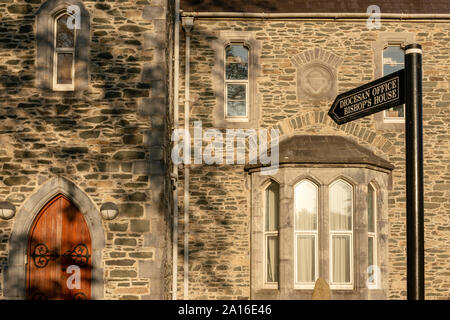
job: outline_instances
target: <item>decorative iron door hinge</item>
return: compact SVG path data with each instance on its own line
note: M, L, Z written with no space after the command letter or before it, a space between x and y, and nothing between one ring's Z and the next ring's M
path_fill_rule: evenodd
M50 261L54 261L58 259L61 255L55 250L50 251L47 246L47 245L43 243L38 243L35 247L31 255L35 266L38 268L45 268ZM72 264L77 265L81 268L85 268L88 264L90 257L88 247L84 244L78 244L71 250L66 251L62 256Z

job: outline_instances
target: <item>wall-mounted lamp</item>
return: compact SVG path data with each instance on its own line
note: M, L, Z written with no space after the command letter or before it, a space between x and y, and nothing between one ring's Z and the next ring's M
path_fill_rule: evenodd
M111 220L117 217L119 213L119 211L118 206L111 202L106 202L108 203L105 203L101 206L100 211L102 218L106 220Z
M11 219L15 214L15 206L12 204L8 202L0 202L0 218L7 220Z

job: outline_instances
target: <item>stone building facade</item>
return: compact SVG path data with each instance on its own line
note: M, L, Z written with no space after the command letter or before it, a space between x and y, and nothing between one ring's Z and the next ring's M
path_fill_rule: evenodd
M421 1L379 0L383 18L379 29L368 29L366 11L371 1L351 2L262 1L120 0L0 0L0 215L14 214L12 218L0 220L0 299L34 298L29 288L30 266L52 265L68 255L45 242L48 251L38 251L31 238L38 223L59 196L64 198L80 212L89 230L90 295L90 299L311 299L315 279L321 278L331 285L331 299L406 299L406 212L404 122L402 108L379 113L338 127L326 113L337 95L402 67L402 49L411 42L423 45L423 73L426 299L446 299L450 298L449 226L450 208L449 118L450 106L450 5L444 0L432 0L425 6ZM191 145L211 151L211 136L202 136L210 128L217 144L232 130L246 130L246 140L265 129L279 131L279 169L267 173L262 163L252 161L250 144L233 145L214 158L217 163L176 164L172 152L175 144L172 130L183 129L186 119L193 139ZM79 9L79 26L71 33L65 14L70 5ZM225 162L226 157L246 154L243 162ZM196 126L201 122L200 141L195 139ZM306 217L298 207L314 216L314 221ZM70 38L59 38L59 30Z
M25 270L29 229L40 209L56 195L63 194L80 209L90 227L92 242L92 299L163 299L168 297L166 286L170 248L167 243L170 206L170 181L166 173L166 151L164 147L167 141L169 60L167 56L170 40L171 10L166 1L157 0L127 1L25 0L21 1L1 1L0 7L0 200L14 205L16 213L12 220L0 220L0 299L25 299ZM80 28L75 30L75 84L73 89L58 91L52 86L54 23L57 14L64 14L71 4L80 7ZM104 203L112 203L119 209L119 216L113 220L103 220L99 213Z
M246 170L245 164L221 165L191 164L189 180L189 281L185 281L185 260L179 256L178 294L183 298L188 284L188 299L311 299L314 284L304 287L295 282L294 220L295 186L305 179L317 185L319 191L317 265L316 277L324 278L331 286L331 299L406 299L406 213L404 119L391 119L381 112L338 127L327 114L336 95L383 76L383 50L391 46L402 48L409 43L420 43L423 49L424 157L425 195L425 287L427 299L449 299L450 292L448 232L449 202L449 109L450 104L448 67L450 42L448 16L434 19L419 17L425 13L450 13L450 6L437 0L425 9L418 1L380 2L381 14L392 13L390 18L382 19L380 29L368 29L365 12L370 3L357 8L346 2L316 6L302 2L283 2L229 1L225 4L212 1L183 1L183 18L195 18L189 39L190 71L190 130L196 121L201 121L204 131L208 128L217 128L225 135L227 129L280 129L280 169L274 175L263 175L256 169ZM353 262L353 280L348 288L333 287L330 270L331 248L328 216L330 207L328 189L340 178L347 179L354 189ZM387 170L341 160L316 162L309 158L309 150L290 144L289 151L303 153L295 162L283 164L283 143L291 139L309 139L317 136L342 137L390 163L394 169ZM247 122L224 121L215 109L225 108L227 47L240 44L248 50L249 111ZM276 234L279 240L279 280L266 284L264 225L265 204L264 190L272 181L279 185L279 228ZM377 255L381 281L378 290L368 288L367 238L369 234L367 222L368 183L376 181L378 213L377 228ZM328 154L325 160L334 159L335 153L344 152L338 143L329 143L322 151ZM182 66L180 104L185 104L185 71ZM186 37L182 36L180 63L185 67ZM338 14L320 15L328 12L349 12L355 14L346 18ZM179 237L179 247L184 248L184 237ZM407 11L412 15L404 19L399 16ZM205 146L212 140L206 138Z

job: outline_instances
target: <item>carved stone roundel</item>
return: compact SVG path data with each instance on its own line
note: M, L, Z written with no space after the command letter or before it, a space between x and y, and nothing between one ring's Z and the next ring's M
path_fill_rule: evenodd
M327 95L328 91L332 89L332 85L333 77L329 70L328 70L322 66L314 64L306 67L303 73L302 80L303 90L309 95L314 97L325 96Z

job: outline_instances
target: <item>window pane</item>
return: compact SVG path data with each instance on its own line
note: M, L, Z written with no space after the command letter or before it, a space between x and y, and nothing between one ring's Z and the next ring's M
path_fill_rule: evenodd
M374 275L375 271L374 260L374 238L372 237L368 237L368 277L369 283L374 283Z
M56 47L59 48L73 48L74 46L74 30L72 30L67 27L67 21L68 15L63 15L63 16L59 18L57 22L56 43Z
M267 261L266 270L267 274L266 276L267 282L278 282L278 260L279 262L278 250L279 246L278 241L278 236L270 236L268 237L267 238L266 256Z
M317 189L316 185L309 181L305 180L296 186L295 191L295 206L294 210L295 214L295 230L316 230L317 204Z
M369 183L368 188L368 232L375 232L375 228L374 227L375 223L374 218L375 220L375 216L374 209L375 211L374 202L375 192L372 186Z
M245 117L247 116L246 107L246 102L244 101L228 101L227 106L227 116L230 117Z
M72 72L73 58L73 54L71 53L58 53L57 56L57 84L72 84Z
M403 49L399 46L391 46L384 49L383 54L383 75L387 75L402 69L404 69L404 53ZM390 118L400 118L404 117L404 104L387 110L385 110L385 117Z
M386 113L386 115L385 116L390 118L393 117L404 117L404 105L400 105L402 106L397 106L392 108L385 111Z
M389 65L384 65L383 68L383 73L384 75L388 75L399 70L403 69L405 67L402 65L393 65L395 66Z
M315 236L311 235L312 236L298 236L297 239L297 282L315 282Z
M332 262L333 282L336 283L341 282L346 283L350 282L350 236L344 235L340 236L332 236Z
M279 202L279 187L277 183L273 183L265 190L266 206L266 212L265 217L266 215L265 231L277 231L278 229Z
M226 80L248 80L248 49L242 45L231 45L226 48Z
M246 100L246 85L244 84L228 84L227 87L227 98L230 100Z
M330 191L331 230L352 231L352 226L351 222L352 218L352 187L348 184L342 181L338 181L331 186Z
M400 64L404 64L404 53L403 49L399 46L389 46L383 50L383 63L384 65L388 64L393 65ZM400 69L404 68L403 67L402 65Z

